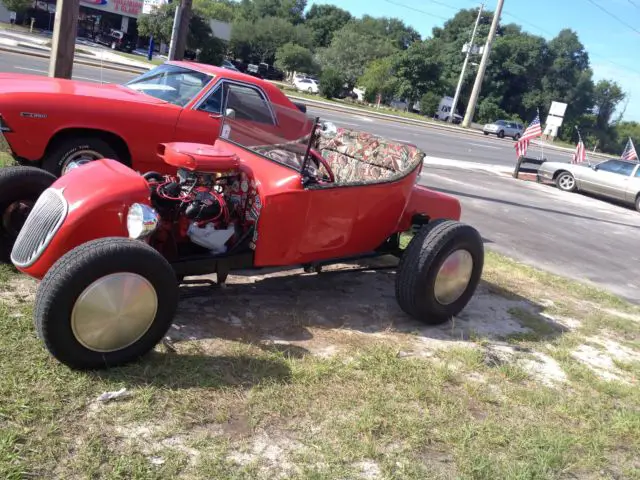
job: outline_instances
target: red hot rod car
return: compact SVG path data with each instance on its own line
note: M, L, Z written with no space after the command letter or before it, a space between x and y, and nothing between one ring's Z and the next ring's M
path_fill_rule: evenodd
M101 158L116 159L138 171L161 170L165 167L155 154L156 145L169 141L214 144L220 129L223 102L234 111L236 118L286 136L286 127L278 117L276 107L305 108L301 105L294 103L275 85L240 72L192 62L168 62L144 73L123 85L107 84L44 77L36 75L0 73L0 132L5 136L14 157L23 165L40 167L58 176L77 165Z
M392 254L400 258L396 281L396 297L402 311L426 323L440 323L459 313L472 298L481 276L484 259L483 241L476 229L459 222L461 210L458 200L417 184L425 155L414 146L390 142L369 134L345 130L325 130L298 110L281 109L298 141L279 136L272 131L224 116L220 137L213 145L173 142L158 145L155 151L171 174L152 171L142 174L112 159L100 159L76 168L53 182L37 200L12 246L11 261L19 270L40 280L36 296L34 315L39 336L53 356L71 368L90 369L119 365L134 360L154 348L168 331L178 304L178 287L184 277L215 273L219 284L235 269L296 266L319 272L322 266L354 258ZM412 230L417 231L405 249L400 246L400 233ZM17 175L42 170L13 167Z

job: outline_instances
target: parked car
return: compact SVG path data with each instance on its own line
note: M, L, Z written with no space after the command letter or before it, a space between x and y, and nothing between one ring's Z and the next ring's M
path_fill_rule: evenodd
M95 39L96 43L108 46L112 49L131 53L136 47L136 43L133 37L130 35L121 31L112 29L109 33L99 33Z
M640 211L640 163L618 159L610 159L594 165L574 164L559 162L544 162L538 169L538 179L543 182L553 182L561 190L569 192L576 192L583 191L616 200L634 206L636 210Z
M460 222L461 208L457 198L417 185L425 154L415 147L356 131L321 129L302 113L288 109L289 121L299 127L297 142L279 136L263 124L250 125L224 115L221 135L213 146L193 143L164 143L153 149L171 172L165 175L153 171L142 174L112 159L103 159L78 167L56 180L39 196L11 251L11 263L22 272L41 281L36 294L34 313L37 332L53 358L75 369L107 368L134 361L155 347L168 331L178 304L178 287L185 277L216 273L218 283L223 284L231 270L299 266L310 272L320 272L323 266L357 258L390 255L398 257L395 292L398 304L405 313L427 324L441 323L458 314L472 298L482 275L484 256L483 241L476 229ZM405 248L400 247L399 233L413 229L417 232Z
M106 157L117 160L139 171L162 169L166 166L155 155L157 144L170 141L184 141L210 144L215 141L220 130L223 100L229 99L228 103L235 111L236 117L261 125L268 125L277 132L282 126L275 115L274 104L295 108L300 106L293 102L274 84L231 70L194 62L167 62L144 73L124 84L107 84L45 77L37 75L0 73L0 117L3 124L2 130L14 157L22 165L37 166L59 176L75 165Z
M230 70L239 71L238 69L231 61L227 60L223 60L223 61L220 66L223 68L230 69Z
M511 137L515 140L519 139L524 131L524 127L521 123L504 120L498 120L494 122L484 125L483 129L484 135L495 134L497 137L502 138L506 136Z
M319 89L317 82L309 78L297 78L292 82L297 90L306 92L311 93L318 93Z

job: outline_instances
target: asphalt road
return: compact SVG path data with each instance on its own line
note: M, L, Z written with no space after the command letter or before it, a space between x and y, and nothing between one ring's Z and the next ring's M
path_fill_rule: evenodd
M462 202L462 221L475 226L486 240L486 247L523 262L569 278L590 282L636 303L640 302L640 278L635 275L635 268L640 260L640 252L637 247L637 236L640 232L640 214L631 208L615 205L586 195L562 192L554 187L486 172L445 166L426 164L423 170L423 184L436 190L453 195Z
M309 108L308 113L333 122L339 126L359 129L393 139L415 144L430 156L441 158L491 164L496 164L513 167L516 160L512 139L500 139L470 134L444 131L418 126L412 126L390 121L374 119L359 115L313 108ZM31 56L1 52L0 57L0 72L10 72L48 75L48 60ZM79 80L114 83L123 83L133 78L134 74L75 64L73 78ZM552 161L569 161L569 153L546 150L545 157ZM529 150L531 156L539 156L540 148L532 145Z

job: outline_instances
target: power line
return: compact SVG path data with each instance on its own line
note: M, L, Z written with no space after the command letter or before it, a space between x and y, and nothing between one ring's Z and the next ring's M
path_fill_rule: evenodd
M639 9L640 9L640 6L639 6L631 0L628 0L629 3L635 7Z
M433 14L404 4L392 1L393 0L384 0L388 3L403 7L423 14L437 18L447 21L450 19L439 15L437 15Z
M610 16L615 19L619 22L631 29L637 33L640 34L640 30L638 30L634 27L623 20L600 5L593 0L586 0Z

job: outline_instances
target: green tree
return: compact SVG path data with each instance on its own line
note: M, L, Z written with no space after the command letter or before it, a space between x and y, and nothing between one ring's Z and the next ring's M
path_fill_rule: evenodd
M329 46L333 38L334 33L339 30L353 18L349 12L336 6L327 4L313 4L307 13L305 19L305 25L313 32L314 46L319 47L325 47Z
M275 66L287 72L293 72L295 71L307 73L312 73L316 69L313 61L313 57L309 49L293 43L287 43L279 48L276 53L275 59Z
M2 0L2 2L6 8L10 11L14 11L17 13L22 13L29 9L34 3L32 0Z
M411 105L422 97L427 91L431 91L442 94L445 89L441 80L442 65L438 57L437 44L434 42L427 41L425 42L415 42L407 49L396 55L394 59L394 70L397 81L397 93L400 98L404 99L408 99Z
M225 22L232 22L237 14L239 9L239 6L237 2L230 0L193 0L193 10L205 19L213 19Z
M597 116L597 127L601 129L605 129L609 127L613 114L620 103L625 99L626 95L615 81L605 80L600 80L596 85L594 91L594 99L595 103L594 112Z
M430 117L434 116L439 106L442 95L432 91L426 93L421 97L420 102L420 113L426 116Z
M249 20L240 20L233 23L230 44L230 48L237 57L246 59L253 62L265 62L271 64L275 59L275 54L279 48L288 43L295 43L308 48L312 42L312 34L305 25L294 25L283 18L271 16L259 19L253 22Z
M330 99L336 97L340 92L343 87L345 81L342 74L338 71L332 68L326 68L321 75L319 85L319 93L324 97Z
M245 19L254 22L266 17L277 17L294 24L302 23L304 20L303 12L306 7L307 0L241 0L238 15L239 19Z
M388 56L396 51L387 39L364 34L353 27L357 22L351 22L335 33L330 46L317 52L323 68L330 68L342 73L343 77L350 87L354 86L356 82L363 74L368 63L374 60Z
M395 95L397 88L397 80L393 73L394 61L393 56L375 60L369 63L364 73L358 80L358 86L365 89L365 100L371 103L375 102L378 94L380 93L382 102L388 101Z

